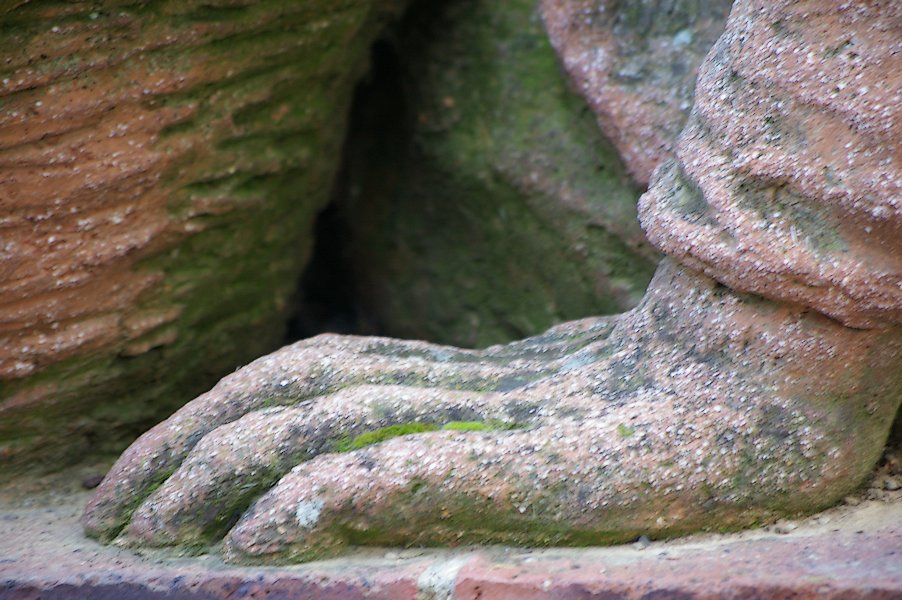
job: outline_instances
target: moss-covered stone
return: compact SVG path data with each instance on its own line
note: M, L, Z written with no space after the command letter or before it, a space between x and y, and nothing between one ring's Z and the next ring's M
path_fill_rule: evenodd
M487 421L450 421L440 426L434 423L416 422L391 425L363 433L353 438L341 438L336 445L336 452L348 452L376 444L392 438L420 433L442 430L457 431L489 431L510 430L522 427L522 425L515 423Z
M439 430L439 426L431 423L409 423L386 426L382 428L361 434L351 439L343 439L338 442L337 447L337 452L347 452L355 450L381 442L390 439L400 436Z
M499 3L484 1L415 4L391 41L377 47L375 79L362 93L348 146L351 181L341 207L351 224L353 260L365 313L379 331L395 336L427 339L473 347L520 338L567 319L621 311L636 304L657 262L637 225L635 203L639 193L610 144L599 133L592 113L567 87L532 0Z

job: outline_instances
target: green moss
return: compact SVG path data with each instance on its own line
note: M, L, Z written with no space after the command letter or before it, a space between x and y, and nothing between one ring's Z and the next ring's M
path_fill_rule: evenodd
M653 509L646 505L613 505L601 512L593 519L574 519L582 524L574 526L573 520L562 517L574 491L565 484L556 485L543 496L531 498L532 503L525 511L501 498L486 498L465 493L448 495L434 486L418 481L411 487L416 493L405 490L384 501L394 509L380 512L361 521L350 506L346 515L337 517L329 536L329 540L345 540L349 544L371 546L390 546L402 544L437 546L456 546L470 543L540 546L564 545L583 546L623 543L637 539L641 535L649 535L654 539L663 539L707 528L714 522L736 530L762 517L761 511L734 507L711 505L710 513L699 512L680 521L678 526L651 532L646 522L636 517L637 511L657 515L664 507ZM316 540L313 546L294 547L276 560L285 562L329 557L345 545L322 547Z
M490 431L496 428L492 424L484 422L470 421L457 421L453 422L450 422L444 425L441 429L459 431Z
M618 424L616 430L618 435L622 438L626 438L630 437L635 433L634 429L623 424Z
M110 543L128 523L135 510L151 495L171 476L175 469L172 468L168 469L164 469L156 473L152 479L141 493L133 494L124 505L121 511L119 511L117 521L109 528L102 531L94 531L86 530L85 532L88 537L93 537L104 543Z
M497 421L452 421L440 426L434 423L417 422L397 424L384 427L358 435L352 438L348 436L341 438L335 443L335 452L348 452L372 445L397 437L413 434L443 430L456 431L506 431L524 428L525 424Z
M275 467L260 473L252 482L236 488L216 501L216 506L201 506L195 522L199 525L199 530L196 534L198 542L205 546L213 544L219 540L235 525L251 504L255 500L275 485L287 469L283 468L292 460L287 460L285 465L281 465L282 468ZM307 457L297 456L297 463ZM208 518L211 514L216 516L212 519Z
M665 200L673 211L680 215L682 219L688 222L706 224L719 228L719 225L710 213L710 207L702 191L698 186L685 172L679 162L671 160L662 167L662 187L668 191Z
M438 425L429 423L408 423L392 425L361 434L349 440L340 440L337 445L336 452L348 452L379 443L392 438L424 432L436 431L440 428Z
M784 185L769 185L748 179L737 182L734 188L737 200L742 207L756 212L761 220L766 223L785 224L790 227L790 232L798 241L807 245L815 252L824 257L848 251L848 244L842 235L840 221L831 211L829 207L805 197L796 191Z

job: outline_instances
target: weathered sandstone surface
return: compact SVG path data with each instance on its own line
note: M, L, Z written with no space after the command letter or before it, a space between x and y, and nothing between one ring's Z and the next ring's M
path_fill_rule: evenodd
M80 3L4 2L0 5L0 258L0 472L9 477L27 463L55 468L90 451L115 450L234 367L278 345L284 321L286 301L309 254L312 221L327 199L338 163L353 86L367 65L369 45L386 20L400 11L399 1L360 1L337 3L112 2L97 6Z

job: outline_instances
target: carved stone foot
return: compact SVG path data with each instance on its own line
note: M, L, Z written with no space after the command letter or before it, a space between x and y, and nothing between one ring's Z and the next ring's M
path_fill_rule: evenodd
M876 461L900 395L880 376L898 356L898 336L892 332L853 330L809 311L734 293L704 276L666 260L641 306L621 316L571 322L519 343L474 351L380 338L322 336L284 348L237 371L138 440L115 465L86 510L83 522L90 535L108 540L122 531L125 541L135 545L192 547L212 543L225 534L227 556L234 560L288 561L329 555L350 544L441 544L476 541L533 544L591 544L628 540L642 534L661 537L701 528L741 527L772 514L816 510L854 489Z

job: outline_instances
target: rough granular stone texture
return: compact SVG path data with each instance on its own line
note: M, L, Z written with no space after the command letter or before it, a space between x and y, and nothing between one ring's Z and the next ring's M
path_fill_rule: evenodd
M572 321L533 338L479 351L380 338L323 336L288 346L241 369L140 438L111 469L86 508L82 523L89 535L141 547L202 547L224 538L224 555L230 561L278 563L335 555L356 544L446 544L488 542L545 545L585 545L674 536L701 529L743 527L780 515L815 511L836 502L861 484L877 461L902 398L902 334L892 319L900 305L876 277L873 292L858 304L831 304L832 288L798 298L787 292L781 272L801 273L796 255L769 256L773 284L765 290L759 273L744 274L758 296L733 289L692 267L701 263L666 243L692 227L718 229L706 206L740 201L709 182L748 181L723 171L723 161L711 149L716 130L699 137L691 124L679 148L699 148L661 171L643 204L653 238L683 261L663 260L641 304L623 315ZM736 5L723 41L716 46L700 78L701 112L720 102L725 111L745 98L713 93L709 73L722 63L721 51L748 22L762 16L747 46L752 55L760 44L777 48L785 29L771 26L772 18L800 19L839 40L859 26L868 28L875 45L855 67L865 80L869 64L891 57L892 45L880 41L899 10L892 4L811 6L807 13L794 3L777 10L749 0ZM773 192L762 197L786 228L820 225L803 202L787 203ZM846 212L854 225L858 203L841 196L812 196L811 206ZM706 166L693 194L680 196L673 173L691 173ZM857 237L857 247L882 257L890 252L882 235ZM724 265L741 267L744 251L724 240ZM800 123L833 117L828 108L800 115ZM788 170L784 186L803 189L801 171ZM752 227L768 241L778 225ZM871 124L874 137L888 134L878 120ZM881 198L877 183L859 188ZM867 275L854 270L838 286ZM889 298L881 312L872 298ZM682 238L692 251L692 234ZM828 155L834 145L817 146Z
M3 2L0 10L0 304L0 476L80 458L87 452L120 451L127 441L241 363L275 347L281 337L287 298L308 255L313 218L325 203L338 162L353 85L367 65L369 44L388 17L400 12L400 1L358 1L338 3L105 2L102 6L82 3Z
M902 4L897 2L845 3L781 2L737 2L724 36L719 39L700 73L695 107L677 148L677 159L659 170L654 185L641 201L641 218L651 240L665 252L737 290L758 294L781 302L803 304L853 327L878 327L902 323L902 166L899 143L902 139Z
M569 90L532 0L482 1L415 4L393 37L394 54L385 43L376 54L375 82L362 94L347 146L349 154L347 195L338 202L347 221L356 290L368 321L382 334L469 347L483 347L525 337L561 321L631 309L640 299L660 257L644 238L634 211L640 190L630 179L615 149L599 132L585 103Z
M592 107L602 131L616 146L632 175L640 185L646 186L655 167L672 156L674 142L682 129L691 108L698 66L723 30L732 0L542 0L541 7L550 38L572 82Z

